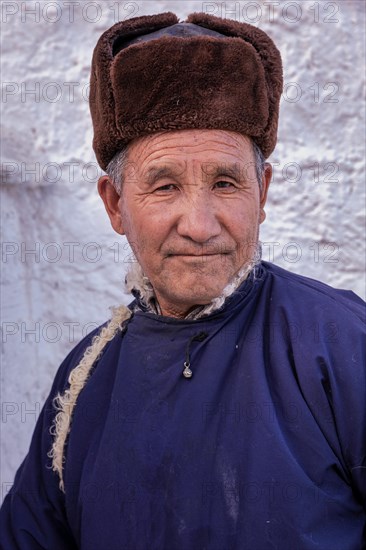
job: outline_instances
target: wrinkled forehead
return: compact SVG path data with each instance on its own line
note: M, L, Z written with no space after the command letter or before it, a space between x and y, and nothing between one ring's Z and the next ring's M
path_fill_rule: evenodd
M216 154L228 155L241 158L246 156L252 152L252 141L250 137L233 131L217 129L181 129L179 130L164 130L147 135L138 137L131 141L126 148L130 158L134 157L143 160L152 157L169 157L194 156L198 158L203 157L211 153Z
M169 173L183 175L185 171L197 174L202 173L211 174L220 169L229 168L234 175L236 171L242 170L244 166L253 166L254 156L251 138L238 133L224 130L186 129L174 131L165 131L137 138L129 143L127 150L127 167L130 172L149 175L165 175Z

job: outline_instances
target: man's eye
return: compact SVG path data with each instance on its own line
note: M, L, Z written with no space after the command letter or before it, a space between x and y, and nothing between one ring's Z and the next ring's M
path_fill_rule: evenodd
M219 181L215 183L215 187L221 189L235 189L235 185L231 182L227 181Z
M165 192L172 191L177 188L176 187L175 184L167 184L156 188L155 191L156 192L161 192L159 191Z

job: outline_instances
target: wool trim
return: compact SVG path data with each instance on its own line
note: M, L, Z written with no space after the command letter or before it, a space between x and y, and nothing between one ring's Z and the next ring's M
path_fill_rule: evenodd
M100 333L93 338L91 345L87 347L81 360L77 366L71 371L68 380L69 386L62 395L59 393L53 400L53 404L57 411L50 433L54 436L54 441L51 449L48 454L49 458L52 458L52 469L59 475L59 487L61 491L65 492L63 473L65 457L64 458L66 440L70 430L72 419L72 415L77 402L78 397L85 385L91 373L92 368L101 355L105 347L114 337L118 331L122 331L124 323L130 318L132 313L125 305L113 309L112 317L107 326L103 327Z

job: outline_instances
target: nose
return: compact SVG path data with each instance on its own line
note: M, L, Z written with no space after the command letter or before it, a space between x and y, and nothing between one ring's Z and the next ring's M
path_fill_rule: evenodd
M206 243L212 239L220 235L221 231L221 225L215 208L206 193L201 193L193 199L188 200L183 204L177 226L177 231L179 235L201 244Z

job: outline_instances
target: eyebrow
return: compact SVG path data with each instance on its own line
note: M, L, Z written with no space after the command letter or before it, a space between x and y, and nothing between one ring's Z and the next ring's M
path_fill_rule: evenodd
M239 163L217 164L213 162L208 162L203 164L201 169L206 178L215 178L223 176L230 177L236 180L240 180L242 175L242 171ZM149 169L148 168L146 181L149 186L153 185L156 181L165 177L180 177L186 168L183 167L179 170L172 167L164 166L156 166Z
M170 167L164 166L160 167L151 167L147 172L147 181L148 185L153 185L156 181L165 177L175 177L181 174L180 170L175 170Z
M208 177L216 178L221 176L225 176L230 177L237 180L241 180L241 169L238 163L234 163L222 164L218 165L212 162L205 165L204 164L202 169L205 175Z

